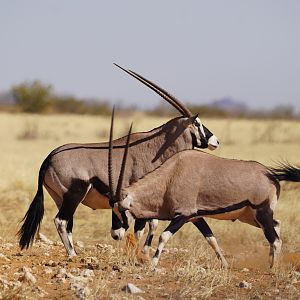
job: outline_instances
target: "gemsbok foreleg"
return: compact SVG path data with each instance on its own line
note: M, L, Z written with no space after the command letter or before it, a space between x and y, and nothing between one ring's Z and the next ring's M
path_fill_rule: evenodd
M156 219L152 219L148 221L144 220L142 219L136 219L135 222L134 230L135 236L137 240L140 240L143 235L145 226L147 222L148 222L149 226L149 228L146 239L144 244L143 251L144 254L148 254L149 249L152 243L152 241L153 237L158 225L158 220Z
M165 230L164 230L159 239L159 244L155 253L152 260L152 264L155 266L157 265L162 252L165 245L172 236L185 224L188 219L187 217L180 215L172 219L170 223Z
M59 210L59 211L54 220L55 226L69 256L69 257L73 257L77 255L74 248L72 236L73 220L73 216L77 207L84 199L90 189L91 185L84 185L76 186L76 188L69 190L63 197L63 202Z
M209 244L214 250L217 256L220 260L223 268L228 268L228 264L222 252L222 250L219 246L217 241L212 231L206 221L202 218L193 222L193 223L202 234L205 238Z
M146 223L147 223L147 221L143 219L137 219L135 220L134 229L134 234L136 239L139 240L143 236Z
M265 206L261 208L257 208L255 217L260 226L263 230L264 234L270 245L269 260L270 258L270 268L272 268L275 263L277 263L281 250L282 242L279 236L279 222L273 219L273 212L270 208L269 206Z
M148 254L149 249L151 245L153 237L158 225L158 221L157 219L153 219L149 221L148 222L149 226L149 230L145 241L143 249L143 253Z

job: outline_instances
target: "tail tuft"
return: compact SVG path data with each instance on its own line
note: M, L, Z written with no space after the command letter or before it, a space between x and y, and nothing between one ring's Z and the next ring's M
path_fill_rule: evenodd
M21 250L26 249L32 244L35 236L40 227L41 222L43 218L44 213L43 188L39 187L37 192L31 204L22 221L24 221L23 225L17 233L20 239L19 241L19 245L21 249Z
M281 163L276 167L272 167L268 168L269 175L268 173L268 175L271 179L281 181L300 182L300 167L298 166L293 166L287 162L285 163Z

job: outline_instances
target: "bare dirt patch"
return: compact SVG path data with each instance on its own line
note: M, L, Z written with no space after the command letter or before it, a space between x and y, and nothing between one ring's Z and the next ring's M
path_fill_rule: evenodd
M218 262L211 253L209 249L185 247L177 248L170 248L163 254L161 262L157 268L152 268L148 258L135 249L131 238L130 242L121 242L119 247L109 244L86 244L82 247L77 247L78 257L68 260L61 242L48 243L38 242L29 250L21 253L15 243L7 243L3 240L0 250L0 298L22 299L29 298L64 299L122 299L127 297L134 299L201 299L205 298L216 299L226 298L231 299L237 298L242 299L263 299L274 298L279 295L284 298L293 299L300 295L300 275L299 271L300 259L300 253L285 253L282 257L280 265L273 270L269 269L266 262L268 254L267 246L261 249L260 254L240 249L242 252L227 257L231 264L230 269L226 271L221 269ZM124 288L129 282L143 291L134 295L129 294ZM24 278L24 266L35 280Z

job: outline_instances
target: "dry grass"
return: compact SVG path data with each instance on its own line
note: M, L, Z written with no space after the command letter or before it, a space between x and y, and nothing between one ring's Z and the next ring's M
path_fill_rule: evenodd
M132 282L146 292L140 295L146 299L199 299L210 298L253 299L282 297L293 299L300 293L300 285L295 280L299 268L300 238L298 233L300 226L300 184L283 184L282 193L274 216L281 221L284 259L277 269L270 272L267 265L268 255L268 246L260 230L238 222L231 222L208 220L232 267L226 271L221 269L212 251L198 232L191 224L187 224L167 245L168 253L163 253L160 265L157 270L153 269L146 259L122 242L113 241L110 236L110 211L93 211L83 206L76 211L74 229L74 240L84 242L84 248L77 247L79 257L73 262L67 262L63 247L59 242L47 250L37 245L19 257L15 234L18 228L18 223L28 208L36 189L38 169L45 156L55 147L70 142L96 142L106 139L109 126L109 118L86 116L39 116L0 114L0 138L1 142L0 155L0 229L1 245L0 250L11 262L0 260L1 279L16 280L15 274L21 266L25 265L32 268L37 278L38 286L47 292L46 298L75 298L74 291L69 289L69 282L56 283L53 276L59 267L64 267L68 270L73 267L94 269L95 276L88 284L90 290L89 299L139 299L135 296L128 295L120 289L128 282ZM204 119L204 124L219 137L222 146L213 153L219 156L241 159L256 160L269 165L281 159L287 159L291 162L300 165L300 123L283 121L227 120ZM58 236L53 224L53 218L57 212L53 201L46 194L45 201L46 211L41 230L51 240L58 241ZM5 289L0 285L0 299L30 299L36 297L33 291L35 287L23 285L21 290ZM165 122L164 118L145 117L141 114L132 116L135 131L149 130ZM130 121L123 116L116 119L116 137L123 133ZM45 262L51 259L62 265L53 267L53 275L44 275ZM34 139L20 137L29 130L27 124L36 124L28 131L38 129ZM243 279L252 284L252 289L242 289L237 286ZM99 262L88 265L80 260L87 257L96 257ZM161 221L158 232L162 231L166 223ZM240 272L244 267L248 268L249 272ZM153 242L157 244L158 234ZM12 247L4 246L12 242Z

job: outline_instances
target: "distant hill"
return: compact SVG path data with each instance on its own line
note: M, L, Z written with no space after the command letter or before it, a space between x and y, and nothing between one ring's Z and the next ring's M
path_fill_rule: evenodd
M249 110L248 106L244 103L240 101L235 100L230 98L224 98L217 100L210 104L208 105L211 107L218 108L224 111L229 112L237 113L248 112Z

